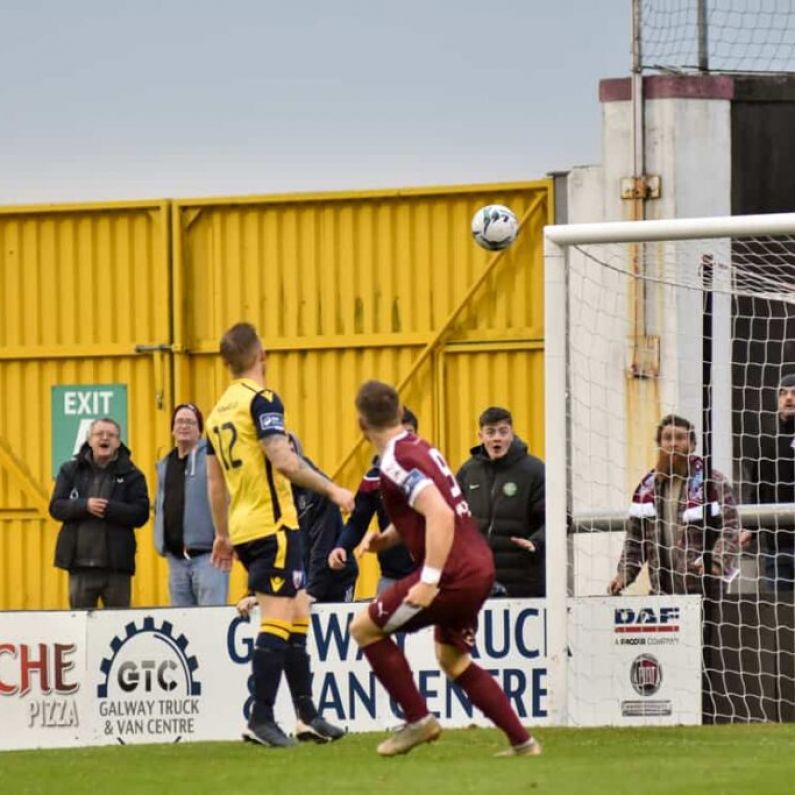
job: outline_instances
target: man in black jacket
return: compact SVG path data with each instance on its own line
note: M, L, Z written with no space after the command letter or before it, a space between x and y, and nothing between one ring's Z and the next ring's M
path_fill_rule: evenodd
M355 582L358 575L358 565L354 557L350 557L340 571L331 569L328 562L329 554L338 544L344 525L339 507L326 497L309 489L305 489L292 484L293 496L298 518L302 544L302 554L305 576L305 589L312 600L318 602L349 602L353 600ZM294 434L289 433L292 449L314 470L321 471L304 453L300 441Z
M763 414L759 435L748 434L744 440L743 471L743 501L750 504L771 503L795 504L795 374L789 374L780 379L778 391L778 410L775 415ZM759 545L762 561L762 590L774 592L792 592L795 585L795 533L791 522L774 522L772 527L759 529ZM741 536L743 547L749 547L753 531L744 530Z
M131 578L135 571L136 538L133 530L144 525L149 517L149 501L145 476L131 461L129 449L121 442L119 425L114 419L104 418L91 422L88 438L76 456L62 465L58 474L49 509L52 517L64 522L56 540L55 566L69 571L69 604L73 609L92 609L97 607L100 599L107 608L130 607Z
M504 408L490 407L481 414L479 420L481 444L471 449L471 457L459 470L457 478L480 530L487 540L495 558L496 581L493 595L516 597L541 597L545 595L544 543L545 521L545 475L543 462L527 453L527 445L513 434L511 413Z

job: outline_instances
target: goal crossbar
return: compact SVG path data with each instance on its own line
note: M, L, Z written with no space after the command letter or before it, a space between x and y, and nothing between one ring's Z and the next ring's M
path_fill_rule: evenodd
M777 213L727 217L684 218L676 219L576 224L568 225L549 225L544 230L545 240L560 246L585 244L643 242L697 238L712 238L795 234L795 213Z

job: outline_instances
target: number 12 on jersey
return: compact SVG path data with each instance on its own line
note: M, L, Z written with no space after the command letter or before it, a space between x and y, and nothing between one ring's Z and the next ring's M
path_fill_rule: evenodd
M235 458L234 453L234 447L237 441L237 430L235 426L232 422L226 422L219 426L213 426L212 431L216 441L216 447L220 456L224 469L228 470L241 467L243 463L241 459Z

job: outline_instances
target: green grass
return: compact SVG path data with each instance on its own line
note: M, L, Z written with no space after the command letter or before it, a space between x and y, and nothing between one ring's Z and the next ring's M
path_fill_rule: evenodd
M795 725L772 725L627 729L548 729L537 732L544 745L543 757L498 759L492 754L504 747L502 735L493 730L469 729L444 732L439 742L418 748L407 756L381 760L373 750L384 734L351 735L330 746L307 745L279 751L237 743L204 743L4 752L0 754L0 792L18 795L82 795L125 795L132 793L211 795L423 795L509 794L550 795L692 794L755 793L774 795L795 792Z

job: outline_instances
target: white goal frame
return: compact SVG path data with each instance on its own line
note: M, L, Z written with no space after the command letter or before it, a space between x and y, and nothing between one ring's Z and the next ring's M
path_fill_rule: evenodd
M552 725L566 725L568 721L568 691L569 657L567 616L569 607L567 526L569 522L568 497L569 491L567 459L571 439L568 423L570 397L567 384L568 354L567 283L571 248L575 245L647 242L788 235L795 235L795 213L561 225L547 226L544 231L545 381L546 549L547 644L549 667L549 710Z

